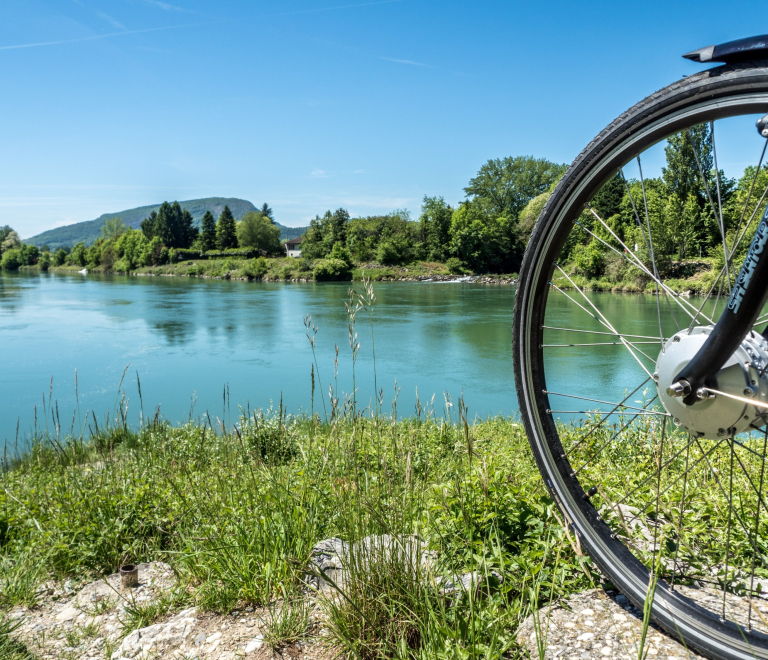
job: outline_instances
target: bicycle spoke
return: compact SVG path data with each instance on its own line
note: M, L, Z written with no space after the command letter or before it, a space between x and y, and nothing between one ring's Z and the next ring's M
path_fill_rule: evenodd
M594 342L592 343L582 343L560 344L541 344L541 348L566 347L578 347L601 346L623 346L623 343L619 342ZM656 341L650 341L632 342L633 346L640 344L659 344L658 340Z
M727 531L725 573L723 584L723 595L721 619L725 621L726 603L726 596L728 580L728 572L730 556L731 529L733 510L733 465L735 450L733 436L731 436L729 444L730 446L730 463L729 484L728 505L729 509Z
M748 615L747 630L751 632L752 604L752 599L754 591L754 578L757 549L757 540L761 509L762 497L762 492L764 480L764 473L766 454L766 449L768 446L768 426L764 434L763 451L759 484L757 509L755 519L754 543L753 541L751 564L749 588Z
M655 360L638 349L631 343L624 339L584 294L560 268L560 270L565 276L574 288L579 291L584 298L599 316L592 315L587 309L565 293L562 289L550 282L550 285L564 295L575 304L603 325L613 332L617 333L622 342L649 377L653 377L651 373L642 363L635 353L635 351L640 353L650 361L655 364Z
M693 318L691 312L686 309L685 304L695 311L697 309L690 303L681 298L660 280L656 280L654 276L641 261L630 252L628 248L602 220L593 210L593 213L603 225L608 230L624 249L625 253L623 254L614 247L582 225L578 222L575 223L611 250L642 271L652 279L657 282L662 289L671 295L678 304L687 314ZM626 256L628 253L632 258ZM712 323L712 319L708 319Z
M648 408L639 408L625 405L624 403L616 403L568 394L544 390L543 393L553 396L558 396L570 398L614 406L614 411L619 407L627 409L636 410L645 412Z
M690 433L688 434L689 440L686 446L686 452L684 472L684 478L682 495L680 503L677 544L675 550L675 556L673 562L673 571L670 589L674 590L675 571L676 571L678 564L679 549L681 544L681 531L683 527L683 520L684 506L686 495L688 480L688 469L690 453L690 448L691 444L690 439Z
M608 417L603 417L600 422L596 425L582 438L565 453L561 454L561 458L566 458L570 452L573 452L606 423ZM612 412L616 410L621 406L652 378L647 378L642 382L615 407Z
M731 283L730 270L729 271L728 260L729 258L724 229L721 215L719 215L712 199L711 194L707 180L702 168L699 156L695 146L693 137L690 129L687 131L701 180L714 215L719 225L723 246L724 259L728 285L728 289L730 294Z
M634 200L622 169L620 168L618 171L622 179L631 205L636 222L636 224L642 236L647 249L650 253L651 250L649 241L645 234ZM675 315L667 293L664 290L664 296L677 331L679 331L680 328Z
M638 154L636 158L638 165L645 212L646 224L648 233L648 237L650 249L650 253L653 269L655 284L655 289L659 330L659 338L663 337L660 302L659 299L659 282L661 281L658 270L654 252L654 248L652 234L650 226L650 222L648 206L646 195L644 178L643 176L640 155ZM663 344L662 351L664 351Z
M594 334L613 336L617 337L620 336L631 338L646 339L656 340L649 343L655 343L659 340L656 337L643 335L620 334L601 331L587 330L568 328L564 328L542 325L541 328L559 331ZM666 342L666 338L662 340Z

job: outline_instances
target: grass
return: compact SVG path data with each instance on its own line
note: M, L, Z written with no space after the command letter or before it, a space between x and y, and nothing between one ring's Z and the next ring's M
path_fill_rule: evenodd
M370 535L390 535L388 547L375 546L347 557L349 579L328 597L319 599L327 620L326 642L355 658L489 658L518 653L514 633L520 622L548 602L602 583L560 521L531 458L523 428L510 418L452 422L428 410L411 419L352 415L351 404L330 423L307 417L294 418L280 409L241 416L235 427L220 426L216 434L205 421L175 427L158 421L135 431L121 427L102 428L89 439L53 442L40 436L27 454L5 467L0 492L0 525L6 529L0 559L10 568L3 575L5 604L34 605L37 584L48 577L85 579L112 573L120 563L167 560L178 574L181 589L150 604L129 604L123 616L126 634L192 601L203 609L224 613L250 606L268 608L267 643L277 648L307 635L302 581L311 549L321 539L336 536L353 543ZM585 478L601 480L601 497L609 503L615 489L636 486L658 456L654 452L657 431L650 420L627 431L624 442L585 472ZM703 482L694 488L711 499L711 506L686 509L683 526L704 539L725 527L727 515L708 471L690 477ZM611 435L611 425L587 437L581 426L562 427L565 446L581 444L573 460L587 457ZM720 545L690 547L671 531L678 544L659 543L666 559L673 550L690 563L695 555L717 556ZM441 591L446 579L475 570L475 585L446 597ZM674 487L661 495L661 511L666 520L676 519L680 494ZM548 622L538 621L541 649L546 645ZM25 581L26 567L36 567L37 574ZM432 558L424 564L418 559L424 551ZM654 483L643 496L654 497Z
M329 642L362 657L417 657L439 652L447 657L480 657L514 647L515 623L530 612L529 591L512 580L448 599L440 596L440 578L475 570L488 583L491 572L534 576L535 571L552 570L554 557L539 554L546 535L559 527L528 451L526 437L514 420L499 418L459 426L429 413L404 421L337 414L333 423L322 423L319 418L293 418L278 410L242 416L236 427L213 430L204 422L174 427L158 421L135 432L121 427L102 429L90 439L53 442L40 436L27 454L6 467L0 497L0 516L7 527L2 561L45 567L37 579L74 577L84 579L112 573L120 563L164 560L172 564L186 593L202 608L223 613L248 606L270 606L272 644L278 645L301 636L304 604L296 597L311 549L319 540L336 535L352 542L372 534L416 534L438 559L428 572L405 570L397 554L367 558L378 570L353 570L343 598L323 602L329 617ZM130 604L123 615L126 631L146 625L181 603L166 599L150 606ZM579 590L589 585L576 557L565 549L557 570L564 574L563 588ZM28 588L15 602L31 604Z

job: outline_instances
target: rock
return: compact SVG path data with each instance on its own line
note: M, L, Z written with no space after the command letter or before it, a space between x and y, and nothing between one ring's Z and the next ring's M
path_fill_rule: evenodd
M429 570L434 566L435 554L427 551L422 540L413 535L395 537L386 535L371 535L351 545L335 537L321 541L312 548L310 561L317 570L305 577L305 581L319 590L332 589L331 583L322 576L323 573L341 589L347 579L349 563L354 562L359 566L366 567L373 561L390 561L393 554L405 564Z
M517 641L529 651L532 657L538 657L537 642L542 642L545 649L543 659L581 658L585 660L601 660L606 657L633 660L638 657L637 645L641 639L642 613L631 605L623 595L598 589L588 591L570 596L561 603L543 608L538 614L539 627L537 632L533 616L529 616L517 630ZM701 656L690 651L652 624L647 636L646 649L649 657L703 660Z
M82 613L77 607L71 606L67 606L55 616L56 621L63 622L71 621L78 617Z
M466 592L475 591L487 595L489 591L495 591L499 584L503 583L503 578L499 573L492 571L487 577L478 571L472 571L456 577L452 579L447 579L442 582L443 586L440 591L444 595L449 595L459 592Z
M197 610L193 607L182 611L165 623L157 624L134 631L125 638L118 649L112 656L113 660L123 657L132 658L140 654L154 650L161 646L177 646L187 639L198 621L194 615Z
M260 649L263 645L263 637L260 635L258 635L245 646L244 652L247 654L253 653L255 650Z

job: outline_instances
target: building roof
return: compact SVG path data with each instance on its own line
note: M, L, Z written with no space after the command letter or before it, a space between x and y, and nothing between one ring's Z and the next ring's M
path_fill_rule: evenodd
M297 244L302 242L303 237L299 236L298 238L290 239L286 240L285 243L286 245L293 244Z

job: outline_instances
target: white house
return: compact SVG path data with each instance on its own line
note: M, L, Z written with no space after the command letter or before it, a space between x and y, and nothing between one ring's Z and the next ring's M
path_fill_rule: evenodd
M300 235L299 237L292 239L287 240L284 245L286 250L287 256L295 258L299 258L301 255L301 246L302 238Z

